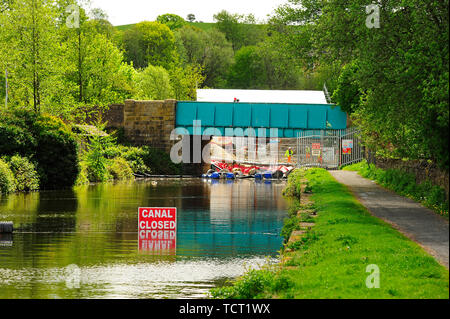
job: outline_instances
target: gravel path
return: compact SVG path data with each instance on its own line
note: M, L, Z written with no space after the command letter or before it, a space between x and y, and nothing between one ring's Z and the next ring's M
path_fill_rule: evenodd
M449 225L448 221L426 208L410 199L400 196L391 191L384 189L372 181L361 177L357 172L347 171L329 171L337 181L349 187L363 205L375 216L382 219L392 225L406 236L419 244L442 264L449 269Z

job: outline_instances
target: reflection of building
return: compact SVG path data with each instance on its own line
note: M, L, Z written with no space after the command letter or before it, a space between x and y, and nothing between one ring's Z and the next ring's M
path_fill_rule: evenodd
M243 180L232 182L225 181L211 185L210 202L210 215L212 224L228 224L236 220L245 220L250 224L255 213L276 211L285 207L285 202L281 195L281 189L275 184L268 185L263 183L256 183L252 180Z

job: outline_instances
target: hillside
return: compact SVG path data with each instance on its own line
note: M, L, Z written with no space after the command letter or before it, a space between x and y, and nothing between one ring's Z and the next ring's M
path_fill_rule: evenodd
M185 22L189 25L194 26L205 31L212 28L213 27L215 23L194 22ZM127 24L129 25L125 25L115 26L115 27L117 30L124 31L130 28L131 28L136 24Z

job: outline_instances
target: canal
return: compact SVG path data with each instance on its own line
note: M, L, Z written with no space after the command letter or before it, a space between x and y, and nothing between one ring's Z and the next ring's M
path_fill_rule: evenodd
M116 184L105 184L76 188L72 190L17 194L0 197L0 221L13 221L17 230L13 236L0 235L0 298L151 298L206 298L209 290L243 274L250 267L258 267L275 259L282 244L280 233L286 213L286 203L281 194L285 182L257 182L253 180L229 181L210 181L198 179L172 180L140 181ZM178 207L178 226L175 251L139 250L137 229L138 221L138 207Z

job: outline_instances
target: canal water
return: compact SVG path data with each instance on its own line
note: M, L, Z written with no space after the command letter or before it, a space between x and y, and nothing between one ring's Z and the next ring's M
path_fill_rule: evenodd
M257 268L269 262L275 261L282 244L280 233L286 213L286 203L280 192L286 184L282 182L256 182L252 180L230 181L210 181L198 179L182 180L156 180L157 184L147 181L79 187L72 190L19 194L0 197L0 221L13 221L17 230L13 236L0 235L0 298L147 298L151 299L176 298L206 298L211 288L223 285L229 280L241 276L248 268ZM175 250L141 250L138 244L138 207L178 207L178 225Z

